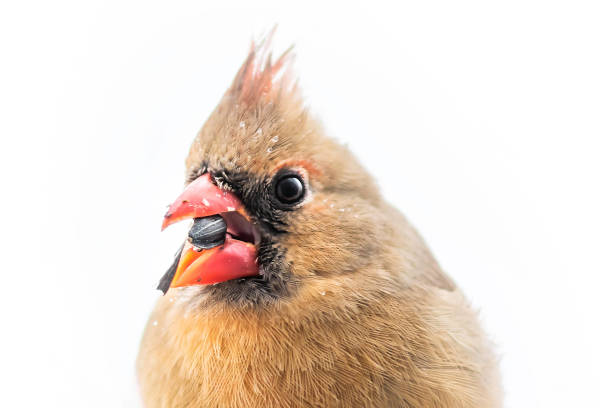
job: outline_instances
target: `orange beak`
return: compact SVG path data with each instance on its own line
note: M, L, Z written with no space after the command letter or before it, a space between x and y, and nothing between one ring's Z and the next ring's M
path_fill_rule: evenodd
M212 182L211 176L207 173L201 176L188 185L183 192L168 209L162 225L162 230L172 224L185 219L193 219L217 215L223 217L227 228L224 242L217 246L208 249L200 248L192 242L187 241L184 245L173 264L160 282L158 288L165 293L169 288L196 285L212 284L240 278L258 275L256 243L258 239L258 232L251 223L242 203L233 193L221 189Z

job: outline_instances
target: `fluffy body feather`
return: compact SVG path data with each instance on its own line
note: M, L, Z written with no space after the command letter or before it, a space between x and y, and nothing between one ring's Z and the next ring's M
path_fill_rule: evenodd
M195 139L186 162L188 182L208 167L263 180L285 166L299 169L307 180L308 194L302 206L284 217L282 234L274 235L273 247L281 254L275 274L282 276L283 290L258 296L225 296L230 286L174 288L160 299L146 327L137 364L143 399L147 407L497 407L501 406L497 362L475 314L453 282L443 273L418 234L401 215L381 198L375 183L345 147L326 137L320 126L304 108L298 92L286 75L277 80L287 55L272 65L264 47L254 47L233 84Z

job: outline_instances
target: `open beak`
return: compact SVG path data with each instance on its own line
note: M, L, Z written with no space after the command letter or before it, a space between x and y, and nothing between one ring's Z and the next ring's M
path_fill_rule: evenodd
M189 234L189 238L177 254L174 262L160 281L158 288L166 294L167 288L218 283L234 279L258 275L256 244L260 236L250 221L242 203L233 193L221 189L213 183L210 174L206 173L189 184L183 192L168 209L162 225L162 230L172 224L185 219L195 219L194 224Z

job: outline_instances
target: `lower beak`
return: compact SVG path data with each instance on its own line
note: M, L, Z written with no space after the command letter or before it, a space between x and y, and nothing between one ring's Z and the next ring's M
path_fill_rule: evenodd
M177 254L174 262L160 281L158 288L166 293L168 288L217 283L239 278L254 276L260 272L257 263L256 239L257 234L240 200L231 192L222 190L213 183L211 176L207 173L192 182L167 210L162 226L162 230L173 223L190 218L195 219L217 215L222 217L226 227L225 238L222 230L220 240L204 245L197 240L188 240ZM215 231L218 237L219 230Z

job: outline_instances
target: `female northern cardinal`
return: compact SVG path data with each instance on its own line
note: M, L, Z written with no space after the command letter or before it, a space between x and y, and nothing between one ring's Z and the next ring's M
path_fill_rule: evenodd
M195 139L187 159L187 188L166 213L163 227L183 219L194 219L194 224L174 263L159 283L165 294L158 302L146 328L137 364L142 394L146 407L496 407L501 405L497 361L471 307L452 281L442 272L420 237L399 212L384 201L371 177L345 147L328 138L303 105L301 97L287 69L292 54L286 53L273 63L268 53L269 39L253 47L232 84Z

